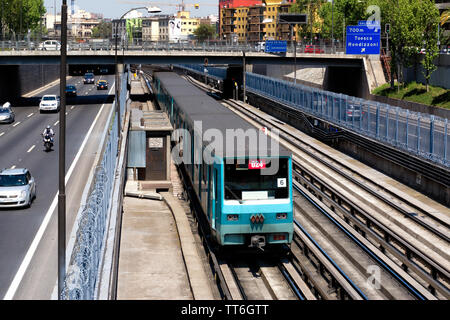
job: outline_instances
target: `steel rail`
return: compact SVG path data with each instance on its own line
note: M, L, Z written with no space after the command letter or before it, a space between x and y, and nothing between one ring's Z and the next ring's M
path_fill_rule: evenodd
M450 238L449 234L439 230L427 222L414 215L387 198L350 175L344 172L329 162L323 159L312 152L301 146L301 144L306 145L318 153L336 162L333 158L326 154L322 151L308 143L301 141L291 133L278 126L277 127L280 131L280 135L290 143L304 152L320 163L337 172L346 179L350 181L377 198L395 209L406 217L412 220L447 242L450 242ZM402 198L383 186L366 178L357 171L344 164L339 163L339 165L357 175L366 181L377 186L411 207L423 214L431 218L443 226L450 229L450 224L447 222L440 219L407 200ZM265 125L270 124L268 121L259 118L246 110L242 111L254 120L259 122L263 121ZM243 106L234 102L226 101L226 103L232 103L242 108ZM291 140L292 137L295 140Z
M351 206L356 211L361 213L366 219L371 221L372 229L374 225L382 229L391 241L396 240L403 247L408 249L406 254L402 254L386 241L378 237L383 244L383 247L388 250L419 275L419 276L430 284L432 288L432 292L434 295L434 289L438 291L448 299L450 299L450 291L441 283L435 279L439 275L449 283L450 277L450 272L434 261L425 254L421 252L416 248L410 245L402 238L398 236L389 229L371 217L362 209L357 205L348 200L337 191L318 178L314 177L314 181L318 182L329 190L333 192L333 194ZM239 111L248 116L255 121L263 125L270 127L275 127L265 120L259 118L246 110L242 110L242 106L233 102L225 101L228 104L234 108L239 107ZM411 253L418 257L430 267L432 276L431 276L422 268L412 261L412 256L408 257ZM310 176L314 176L309 170L305 168L298 163L294 163L294 166L300 167L303 171L307 172ZM336 206L340 206L339 202L333 199L328 199L332 201ZM346 213L348 217L352 216L354 218L351 214L347 214L347 211L341 207L342 211ZM300 147L302 151L309 155L309 151ZM291 144L295 146L297 145L290 140L286 140ZM377 236L372 230L368 229L375 237ZM289 137L298 140L295 136L292 135ZM323 193L317 187L315 191ZM313 154L312 155L310 155L314 158L318 157ZM334 168L339 173L341 170ZM362 228L367 228L367 226L363 226ZM281 132L279 136L283 136Z
M301 194L336 226L351 239L365 252L373 259L376 261L388 272L413 294L417 298L421 300L428 300L425 296L417 290L405 279L394 270L384 261L379 257L369 248L363 243L353 235L351 231L347 229L347 227L340 223L330 215L308 195L300 188L294 184L294 188Z

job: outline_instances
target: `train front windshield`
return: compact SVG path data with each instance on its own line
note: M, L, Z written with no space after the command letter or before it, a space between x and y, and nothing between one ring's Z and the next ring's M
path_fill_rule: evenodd
M282 199L289 198L289 177L288 173L289 163L289 159L285 158L281 158L276 160L278 161L278 170L275 170L276 166L276 161L273 162L268 159L250 160L246 159L245 162L225 163L225 179L224 183L225 189L225 200L259 200Z

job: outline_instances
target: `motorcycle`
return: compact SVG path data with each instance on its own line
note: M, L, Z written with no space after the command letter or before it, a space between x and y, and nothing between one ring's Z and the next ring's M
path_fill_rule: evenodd
M46 153L47 152L51 151L53 146L53 142L51 136L49 135L45 135L43 140L45 149Z

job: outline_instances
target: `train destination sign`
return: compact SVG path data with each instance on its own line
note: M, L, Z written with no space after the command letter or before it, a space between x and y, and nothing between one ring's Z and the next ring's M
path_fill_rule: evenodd
M248 165L248 169L265 169L266 167L266 162L263 160L250 160Z

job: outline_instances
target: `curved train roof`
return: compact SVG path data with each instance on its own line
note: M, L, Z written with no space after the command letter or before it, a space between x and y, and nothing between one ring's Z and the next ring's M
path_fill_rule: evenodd
M245 149L245 155L256 156L261 151L272 156L272 152L277 152L273 145L275 140L265 136L265 134L227 108L175 73L169 72L156 72L153 76L159 80L164 88L173 99L177 106L182 109L191 122L201 121L201 128L197 122L195 127L205 133L206 130L219 130L224 137L231 134L230 130L237 130L241 129L245 132L250 129L255 131L258 141L262 138L267 138L268 142L263 144L260 150L258 147L259 143L254 144L250 144L247 138L245 141L239 140L236 148L241 152ZM278 154L284 156L289 156L292 154L280 144L278 144ZM221 150L215 145L216 151L221 151L225 155L227 141L223 141ZM231 144L236 142L231 140ZM267 144L267 149L263 146Z

